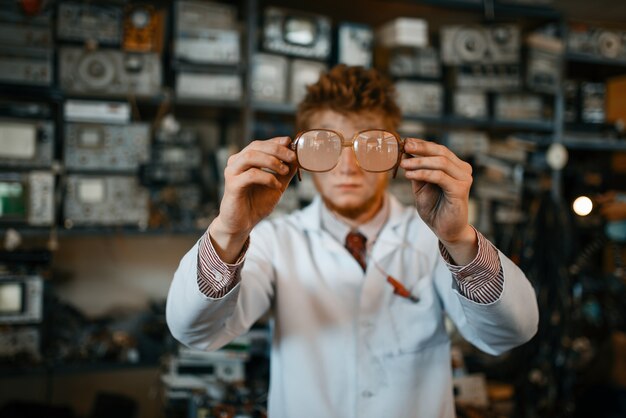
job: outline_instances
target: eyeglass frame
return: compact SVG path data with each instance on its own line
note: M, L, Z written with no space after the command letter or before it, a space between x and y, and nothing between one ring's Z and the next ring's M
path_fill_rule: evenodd
M404 143L400 136L396 133L385 129L366 129L358 131L354 134L349 142L347 141L342 133L331 129L320 128L318 129L309 129L301 131L296 135L294 140L290 143L289 148L295 152L296 156L296 160L298 165L297 170L298 180L302 181L298 154L297 149L297 143L305 133L315 131L321 131L330 132L337 135L341 139L342 153L344 148L350 147L355 154L355 159L358 166L363 170L368 172L379 173L385 172L391 170L393 167L393 178L395 179L404 150ZM383 131L392 134L398 144L398 156L396 162L392 168L385 170L372 171L361 167L354 148L355 139L361 134L370 131ZM339 162L341 157L341 153L334 166L327 170L304 170L315 173L329 172L335 168Z

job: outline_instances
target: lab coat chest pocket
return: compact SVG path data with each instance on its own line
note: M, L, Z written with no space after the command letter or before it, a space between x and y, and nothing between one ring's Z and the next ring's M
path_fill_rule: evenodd
M432 284L431 277L420 277L409 289L413 295L420 299L416 302L396 295L391 299L390 308L390 313L397 344L398 353L403 354L417 352L427 347L443 343L448 340L443 321L443 313Z

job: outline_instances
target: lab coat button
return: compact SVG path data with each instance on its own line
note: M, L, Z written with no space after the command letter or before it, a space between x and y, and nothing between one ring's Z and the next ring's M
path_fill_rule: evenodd
M367 390L363 390L361 394L364 398L370 398L374 396L374 395L371 391Z

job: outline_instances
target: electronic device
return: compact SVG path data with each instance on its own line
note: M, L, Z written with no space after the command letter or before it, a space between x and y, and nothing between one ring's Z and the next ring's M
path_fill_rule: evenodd
M88 123L67 123L65 127L64 160L66 168L70 170L94 170L127 171L138 170L140 165L148 161L150 157L150 125L143 123L135 123L127 125L111 125Z
M48 119L52 117L52 111L49 103L28 101L18 101L13 98L8 98L4 99L0 99L0 116L11 117L37 119Z
M38 26L4 22L0 22L0 45L4 46L44 48L52 48L54 44L52 34L52 29L48 26Z
M459 117L471 119L488 119L488 102L486 93L484 91L474 90L458 90L453 92L453 114Z
M408 77L439 78L441 75L441 66L438 51L432 47L425 47L423 48L395 48L389 51L389 58L388 67L390 74L396 77Z
M569 52L581 54L595 57L621 61L626 61L626 31L611 30L587 26L588 25L571 25L567 34L567 47Z
M55 212L54 176L52 172L44 171L32 171L24 173L0 173L0 223L22 223L34 226L42 226L53 225Z
M543 100L541 96L533 94L519 93L509 93L505 94L499 94L495 96L494 114L495 120L506 121L534 121L538 122L544 120L545 109Z
M242 96L242 82L240 74L214 73L207 73L189 72L181 71L176 76L176 94L178 98L219 100L232 101L240 100Z
M198 33L208 28L221 29L235 29L237 21L237 8L232 5L224 3L208 1L193 1L181 0L174 3L174 14L175 38L185 37L187 32Z
M315 61L297 59L293 59L290 66L289 81L289 101L294 104L300 103L304 98L306 94L306 89L308 85L313 84L318 81L321 74L327 70L326 64Z
M527 58L526 81L527 86L536 91L551 93L555 93L560 89L561 83L561 72L562 55L549 51L536 48L529 48Z
M201 187L196 184L188 184L184 185L168 185L158 189L151 191L150 212L150 222L149 226L152 228L165 228L169 227L192 228L196 226L196 219L198 216L201 203L202 193Z
M380 45L388 48L403 47L407 47L420 48L428 46L428 26L426 20L422 19L404 17L400 17L386 23L376 30L376 40Z
M325 16L273 7L267 7L264 12L264 18L262 42L263 48L267 51L280 53L307 58L325 60L329 58L331 50L331 19Z
M506 91L517 90L521 87L522 81L520 67L518 64L489 64L485 65L480 64L460 65L453 68L456 88L478 89L492 91Z
M605 123L605 98L606 88L604 83L592 82L582 82L580 85L581 107L581 121L585 123Z
M619 123L626 124L626 77L622 76L619 76L608 79L606 86L606 121L612 123Z
M520 28L514 25L503 24L487 26L473 25L462 25L444 26L441 31L442 60L445 64L454 65L473 63L490 64L513 63L519 62L520 42Z
M252 96L254 100L260 102L283 103L287 101L287 88L289 63L287 57L278 55L262 53L256 53L253 58L252 80L251 82Z
M0 329L0 359L11 359L18 358L23 359L26 357L30 361L37 362L41 360L41 333L38 327L26 326L12 327Z
M57 20L57 36L60 40L69 41L96 41L102 44L120 44L122 39L122 8L117 5L108 5L100 3L96 4L89 2L61 2L58 7Z
M54 132L54 125L52 121L42 120L35 120L4 118L0 118L0 165L7 167L51 167L53 160L55 139Z
M64 104L64 119L67 121L105 123L119 123L124 124L130 122L131 111L129 103L125 102L109 102L80 100L67 100Z
M52 64L54 55L52 49L44 48L28 48L0 46L0 82L10 84L18 84L38 86L48 86L52 84L53 80L53 68Z
M184 32L184 36L179 37L174 40L174 54L177 59L185 62L197 64L209 64L232 65L236 64L240 62L240 34L238 30L234 29L216 29L206 28L197 33L193 33L189 30Z
M64 201L64 222L66 229L77 225L114 226L131 225L145 228L148 224L148 218L149 212L148 207L149 195L147 190L139 185L137 178L133 176L114 175L108 176L71 174L66 177L66 193Z
M42 277L35 275L0 275L0 324L13 324L36 323L41 322L43 314L43 299L44 287Z
M162 49L164 26L164 16L163 12L159 11L152 5L148 3L130 3L125 6L124 11L123 36L123 49L127 51L142 52L160 52Z
M340 22L337 28L336 43L337 55L336 59L337 63L341 63L352 66L361 66L367 68L372 67L373 57L373 49L374 33L371 27L365 24L348 22Z
M78 95L96 95L124 97L129 95L144 96L156 96L160 91L162 74L160 56L155 53L135 53L106 49L91 51L79 48L61 48L59 55L59 70L60 86L65 92Z
M32 2L9 0L0 0L0 20L6 22L24 23L30 26L50 26L52 21L52 7L44 7L43 2L39 2L38 9L34 10L27 7L33 5Z
M403 114L407 116L436 117L442 116L443 108L443 97L444 91L441 84L432 82L423 82L402 80L395 83L397 94L398 104Z

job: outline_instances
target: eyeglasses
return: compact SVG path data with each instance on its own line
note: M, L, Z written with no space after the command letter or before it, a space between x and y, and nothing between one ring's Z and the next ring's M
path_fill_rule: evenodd
M393 177L395 178L403 152L403 143L397 134L385 130L377 129L362 130L356 133L348 142L341 133L330 129L313 129L304 131L298 134L290 146L296 153L298 165L298 177L301 181L300 168L312 172L326 172L331 170L338 164L344 147L352 147L358 166L367 172L383 172L394 169Z

